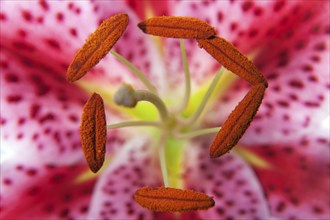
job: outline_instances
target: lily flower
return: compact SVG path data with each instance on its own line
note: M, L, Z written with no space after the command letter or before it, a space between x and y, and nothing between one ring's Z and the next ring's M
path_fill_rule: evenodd
M329 219L329 128L326 121L329 117L329 9L327 2L283 1L206 1L202 2L174 1L163 2L159 8L151 3L144 14L139 4L128 4L124 2L88 1L61 2L51 1L2 1L0 14L1 32L1 188L1 219L106 219L265 219L270 218L291 219ZM250 89L247 83L221 68L221 64L203 49L199 48L195 40L186 40L153 38L143 33L136 25L146 18L137 15L149 17L152 12L156 15L171 15L196 17L207 22L216 29L216 34L228 40L250 57L268 81L269 87L255 119L236 147L227 154L215 159L210 159L209 148L216 133L229 114ZM119 13L126 13L130 19L127 29L108 55L80 80L72 85L65 80L68 65L89 34L105 19ZM88 98L88 93L97 92L103 99L106 112L107 136L105 164L98 174L91 174L83 156L79 134L79 124L82 107ZM143 186L158 187L167 184L173 188L190 189L210 195L215 202L215 206L206 210L178 213L154 212L142 207L132 199L134 192ZM140 102L132 110L122 107L112 100L123 83L129 83L132 87L124 86L124 97L128 87L138 91L157 88L157 93L167 110L162 112L160 105ZM166 111L174 116L166 128L170 136L161 135L165 129L158 119L166 116ZM183 127L177 126L187 121L189 126Z

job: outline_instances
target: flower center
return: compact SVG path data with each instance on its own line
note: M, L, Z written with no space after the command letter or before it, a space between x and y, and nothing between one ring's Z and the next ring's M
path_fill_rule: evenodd
M178 148L183 145L179 140L218 132L210 148L210 158L219 157L228 152L236 145L252 121L259 107L268 84L263 76L252 62L228 41L216 35L215 29L205 22L195 18L168 16L161 16L149 19L138 24L139 28L145 33L163 37L180 38L181 52L185 76L185 91L183 101L175 108L170 111L158 93L156 88L139 69L117 53L113 51L111 53L132 70L148 90L136 90L130 85L124 83L114 95L114 102L118 105L134 109L138 102L148 102L155 106L158 111L161 120L151 121L129 121L106 126L103 100L98 94L94 93L84 106L81 126L80 130L83 148L88 164L93 172L97 172L102 166L105 156L106 128L110 129L134 126L153 126L159 130L159 142L156 146L159 152L160 165L164 182L165 188L142 188L135 193L134 199L143 207L160 211L179 211L205 209L214 206L214 201L206 195L187 190L174 189L167 187L170 185L181 189L181 184L174 184L169 182L167 153L166 149L171 146ZM251 89L231 113L223 124L221 128L214 128L200 129L196 124L216 87L225 67L253 85ZM82 48L76 55L68 70L67 79L71 82L78 80L88 72L92 67L98 63L113 46L123 33L128 23L128 16L124 14L117 14L104 21L101 25L90 37ZM215 76L195 111L188 114L184 114L191 99L191 83L187 57L182 38L195 39L202 48L224 66ZM191 200L198 203L190 204Z
M131 121L108 125L107 128L111 129L132 126L154 126L159 130L160 136L160 140L157 145L159 149L160 162L165 186L174 185L176 186L175 181L170 181L168 177L169 176L167 170L169 160L166 157L166 149L168 147L169 140L177 141L183 139L188 139L199 136L216 133L219 131L220 127L202 129L200 128L196 128L196 123L201 115L216 88L224 69L223 67L215 76L211 82L202 100L198 103L198 107L195 112L185 117L185 111L191 99L191 86L190 73L188 65L186 53L183 40L180 40L181 52L185 76L185 92L182 101L171 109L166 105L164 100L158 95L151 82L127 60L119 55L118 53L112 51L113 56L114 55L132 70L136 75L146 86L149 90L135 90L132 85L123 83L114 95L113 100L119 106L123 106L129 108L135 108L138 102L148 102L155 106L158 111L160 118L158 121Z

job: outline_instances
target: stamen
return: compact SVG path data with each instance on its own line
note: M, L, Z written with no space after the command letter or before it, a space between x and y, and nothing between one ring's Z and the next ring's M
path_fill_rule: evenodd
M115 124L107 125L107 129L114 129L127 127L142 126L146 126L159 127L162 125L158 122L148 121L128 121L126 122L122 122Z
M147 88L150 91L156 94L157 94L157 90L156 88L149 80L145 75L144 73L143 73L135 66L129 61L123 57L119 54L114 51L111 51L111 52L115 57L129 68L141 81Z
M135 191L134 197L135 201L145 208L149 209L153 211L162 212L179 212L197 210L204 210L214 206L215 202L212 198L205 194L191 190L184 190L172 188L167 188L163 187L157 188L148 187L144 187Z
M198 40L199 46L204 49L220 63L225 67L234 73L246 80L253 85L256 85L262 83L266 87L269 85L263 76L254 64L234 46L229 42L224 39L219 37L214 37L216 38Z
M142 90L134 90L132 86L128 84L122 84L120 88L116 93L114 97L114 101L116 104L131 108L136 106L137 102L142 101L147 101L153 104L158 110L163 121L163 122L167 122L169 115L168 111L164 103L160 98L159 96L155 94L148 91Z
M181 54L183 65L184 72L185 76L185 89L184 98L181 104L178 109L178 112L182 112L187 106L189 102L191 91L191 81L189 68L186 51L183 39L180 39L180 44Z
M206 106L206 105L208 101L211 96L212 92L214 91L219 80L222 75L223 71L224 73L225 68L222 67L219 71L215 76L210 85L206 93L201 102L201 103L195 113L188 119L186 123L187 125L191 125L195 122L196 122L199 117Z
M100 95L94 93L83 107L83 112L81 121L80 132L82 147L86 160L91 170L95 173L102 167L104 161L105 155L106 133L106 121L103 101Z
M206 22L196 18L191 17L169 16L160 16L151 18L139 23L138 26L142 31L148 34L165 37L176 38L183 38L202 39L206 39L216 34L215 29Z
M215 158L220 156L226 153L234 147L245 132L249 126L255 115L262 101L264 94L266 88L264 84L259 84L252 87L251 89L243 99L236 107L229 116L222 126L222 128L216 136L211 146L210 150L210 154L211 158Z
M175 134L175 137L179 139L189 139L200 136L207 135L211 134L218 133L221 128L222 127L215 127L213 128L208 128L196 130L184 133L181 133Z
M81 78L105 56L111 49L124 32L128 24L128 18L127 14L122 14L122 13L113 16L103 21L101 25L97 28L95 32L90 35L81 49L77 53L74 58L67 71L67 79L69 82L73 82Z

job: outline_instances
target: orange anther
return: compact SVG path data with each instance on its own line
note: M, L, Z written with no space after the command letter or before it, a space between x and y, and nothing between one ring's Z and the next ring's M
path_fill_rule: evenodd
M147 20L139 23L138 26L142 31L148 34L165 37L176 38L186 38L201 39L205 39L215 35L216 33L214 28L204 21L196 18L191 17L169 16L157 16L159 17L154 17Z
M155 188L149 187L144 187L139 189L135 192L134 197L135 201L141 205L142 207L147 208L154 211L163 212L181 212L186 211L207 209L214 206L215 202L212 198L205 194L191 190L186 190L164 187Z
M203 48L211 55L220 63L226 68L244 79L253 85L256 85L262 83L266 87L269 85L265 79L254 64L234 46L229 42L224 39L219 37L216 37L211 39L205 39L197 40L201 48Z
M220 130L217 134L210 148L210 154L211 158L215 158L220 156L226 153L234 147L245 132L249 126L255 115L262 101L264 94L266 88L264 84L258 84L253 86L240 103L236 107L229 116L222 126Z
M90 35L81 49L77 53L74 58L67 71L67 80L70 82L74 82L82 77L92 68L110 51L117 41L123 34L128 24L128 16L125 14L117 14L103 21L101 25L97 28L95 32Z
M95 173L102 167L104 160L105 155L106 133L106 121L103 101L100 95L94 93L83 107L83 112L81 121L80 132L82 147L86 160L91 170Z

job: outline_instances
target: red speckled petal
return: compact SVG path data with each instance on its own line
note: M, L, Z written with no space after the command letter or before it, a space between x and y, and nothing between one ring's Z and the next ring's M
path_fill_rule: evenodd
M143 33L137 26L137 25L141 20L124 1L115 1L110 4L106 1L94 1L93 4L99 21L100 21L114 14L123 12L128 14L129 18L129 23L124 34L116 44L113 50L117 52L131 62L142 71L157 88L162 93L165 89L166 84L165 69L163 61L159 51L151 37ZM100 63L99 67L105 73L109 74L112 79L112 84L120 83L124 81L131 83L136 87L145 88L141 86L141 82L129 71L126 67L124 68L119 65L120 69L116 68L115 63L117 61L112 55L105 57L104 62Z
M86 95L65 81L64 75L62 76L55 70L32 62L28 59L15 57L5 51L1 51L0 65L1 71L1 142L1 147L12 154L21 155L23 151L25 155L39 155L41 159L48 163L72 163L77 160L82 158L82 154L80 146L79 129L80 116L83 104L87 98ZM25 159L29 160L29 156Z
M314 7L304 8L297 14L288 18L288 23L295 23L295 29L284 26L284 31L292 30L291 37L283 38L280 36L272 36L272 40L269 40L267 45L261 48L254 60L257 65L267 78L269 83L269 87L266 92L265 97L257 115L251 126L243 137L241 143L248 144L255 144L276 143L295 139L306 134L316 133L325 137L329 136L329 130L322 126L329 115L329 95L330 84L329 73L330 69L329 64L330 57L329 53L330 49L329 40L329 22L327 18L330 13L326 10L322 10L318 7ZM219 122L224 121L224 114L217 113L220 108L222 113L231 111L236 104L247 91L246 83L238 83L219 100L220 101L213 110L214 114L210 114L208 119L211 123L216 118L220 118ZM311 13L309 19L303 20L304 16L307 12Z
M202 211L197 213L201 219L265 219L269 216L267 204L261 187L256 176L246 163L234 154L227 154L222 157L212 160L209 157L209 142L204 140L204 141L199 140L186 146L185 161L187 166L183 176L186 183L187 188L203 192L210 196L213 196L216 206L206 211Z
M89 216L90 219L152 219L153 213L148 210L143 208L133 200L133 194L139 187L146 186L158 186L162 185L160 173L159 162L156 158L157 154L152 146L148 146L150 143L145 137L141 136L127 142L122 148L122 150L115 156L106 169L99 180L96 186L91 205Z
M71 84L67 83L64 75L62 76L57 71L34 62L26 58L14 56L3 49L0 53L0 80L1 90L0 97L1 103L0 107L1 111L0 121L1 125L1 148L12 155L21 155L23 151L27 162L36 155L40 157L45 163L60 164L71 164L83 157L79 133L79 127L82 107L88 98L86 94ZM108 133L108 141L107 146L109 151L115 151L123 142L122 138L124 133L120 133L112 131ZM108 110L111 120L118 120L117 114Z
M1 27L0 36L1 34L1 46L14 52L13 53L28 57L32 60L35 60L47 66L59 69L64 76L66 69L76 51L82 44L87 37L97 26L97 21L92 9L92 5L87 1L53 1L41 0L39 1L1 1L1 17L0 21Z
M79 175L88 168L84 165L64 166L59 167L50 165L44 165L37 156L27 164L24 160L24 154L18 155L17 160L6 160L6 155L1 154L1 192L1 211L0 218L5 219L85 219L88 211L93 187L95 183L93 180L79 183L74 181Z
M328 139L311 137L304 137L302 139L278 145L271 145L253 148L252 149L256 154L268 162L272 166L268 169L264 169L256 167L256 171L265 190L269 202L272 215L281 219L330 219L330 209L329 205L330 201L330 178L329 176L330 166L329 136Z

